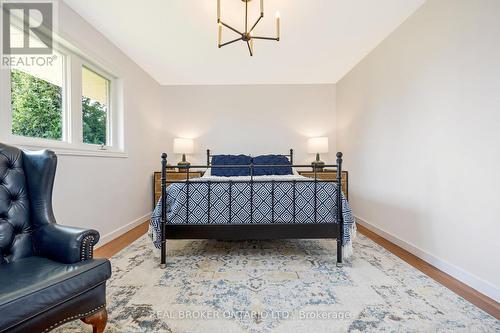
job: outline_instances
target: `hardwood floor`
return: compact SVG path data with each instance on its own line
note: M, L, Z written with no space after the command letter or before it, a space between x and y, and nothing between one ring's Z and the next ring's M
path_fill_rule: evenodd
M149 223L149 220L148 220L115 239L100 247L94 250L94 257L99 258L110 258L117 253L132 243L147 232Z
M492 299L475 290L412 254L382 237L362 226L358 224L357 227L359 232L391 252L395 255L449 289L470 302L500 320L500 304ZM109 258L123 249L147 232L148 228L148 220L112 241L97 249L94 252L95 257L102 257Z
M359 224L357 224L358 231L375 242L391 252L409 264L422 272L449 289L470 302L500 320L500 304L494 300L486 296L433 266L400 247L364 227Z

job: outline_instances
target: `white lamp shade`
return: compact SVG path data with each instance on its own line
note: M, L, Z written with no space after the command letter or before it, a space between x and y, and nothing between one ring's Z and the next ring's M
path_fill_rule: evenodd
M180 138L175 138L173 147L174 153L179 154L192 154L194 151L194 140L190 139Z
M315 138L309 138L308 141L308 153L316 154L317 153L328 153L329 149L328 142L328 137L319 137Z

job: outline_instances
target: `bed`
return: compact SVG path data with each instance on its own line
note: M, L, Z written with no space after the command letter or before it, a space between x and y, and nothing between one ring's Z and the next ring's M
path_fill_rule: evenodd
M190 179L179 181L169 181L172 185L166 186L167 153L162 154L162 195L155 208L151 218L149 231L155 247L160 249L160 266L165 269L167 239L263 240L268 239L303 239L326 238L337 239L337 266L342 267L343 259L348 257L352 252L352 241L356 232L356 226L349 204L341 191L342 153L337 153L337 164L324 166L337 169L337 180L321 180L316 177L308 178L298 175L295 168L311 168L311 165L293 165L293 149L286 155L264 155L252 158L246 155L213 155L207 149L207 165L197 165L189 166L185 169L206 169L202 178Z

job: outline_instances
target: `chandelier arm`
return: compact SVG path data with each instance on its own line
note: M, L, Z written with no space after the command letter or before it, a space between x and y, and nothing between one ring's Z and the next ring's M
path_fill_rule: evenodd
M219 45L219 49L220 48L224 46L228 45L241 40L241 38L237 38L235 39L230 41Z
M236 29L221 21L218 22L227 28L242 36L245 35Z
M279 41L279 38L269 37L253 36L251 37L254 39L269 40Z
M253 56L252 48L251 47L249 41L246 41L250 55L251 56Z
M251 33L263 17L263 15L261 14L254 24L250 30Z

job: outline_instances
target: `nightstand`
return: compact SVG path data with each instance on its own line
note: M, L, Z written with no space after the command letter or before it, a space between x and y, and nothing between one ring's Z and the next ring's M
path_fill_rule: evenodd
M325 169L322 171L318 171L316 174L317 179L328 180L336 180L337 174L336 170L333 170ZM348 171L342 171L342 190L345 195L347 200L349 199L348 186ZM298 171L298 173L302 176L310 178L314 178L314 172L312 171Z
M153 209L154 209L158 201L161 196L161 172L154 172L153 179ZM188 172L182 172L171 170L166 171L166 182L167 186L171 184L169 181L187 180ZM202 176L204 172L198 171L192 171L188 173L190 179L194 178L198 178Z

